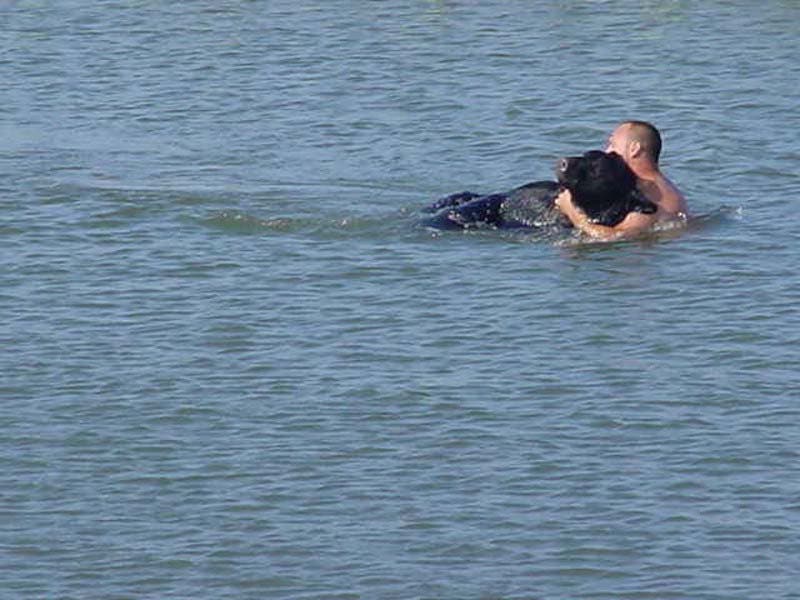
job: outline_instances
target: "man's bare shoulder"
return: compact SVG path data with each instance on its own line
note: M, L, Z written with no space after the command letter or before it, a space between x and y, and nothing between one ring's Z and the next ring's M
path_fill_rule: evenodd
M640 179L638 186L647 199L655 203L659 208L659 216L662 218L673 218L678 216L685 217L688 213L688 209L685 197L675 185L665 176L659 172L651 178L646 180Z

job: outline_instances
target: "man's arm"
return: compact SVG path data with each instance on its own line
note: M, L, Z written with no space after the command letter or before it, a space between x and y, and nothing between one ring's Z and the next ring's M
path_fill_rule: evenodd
M606 241L611 241L632 238L650 229L657 220L655 214L645 214L637 212L631 212L619 223L612 227L591 222L587 216L572 202L571 193L566 189L555 200L556 205L569 219L577 229L595 239Z

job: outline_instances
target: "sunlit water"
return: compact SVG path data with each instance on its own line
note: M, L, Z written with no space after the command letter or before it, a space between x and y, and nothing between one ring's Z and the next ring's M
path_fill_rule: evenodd
M800 51L800 7L794 2L351 2L31 2L0 2L0 239L4 254L0 278L0 596L10 598L530 599L539 598L797 598L800 594L800 409L797 405L800 281L796 273ZM619 119L653 120L664 133L663 168L687 195L696 218L688 226L635 243L584 244L518 231L432 232L418 225L419 207L457 190L495 191L551 175L557 157L599 147Z

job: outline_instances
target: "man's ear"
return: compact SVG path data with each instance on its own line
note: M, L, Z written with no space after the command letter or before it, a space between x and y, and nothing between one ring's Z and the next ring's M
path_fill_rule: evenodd
M642 152L642 148L641 143L637 140L631 140L628 147L629 155L632 157L638 157Z

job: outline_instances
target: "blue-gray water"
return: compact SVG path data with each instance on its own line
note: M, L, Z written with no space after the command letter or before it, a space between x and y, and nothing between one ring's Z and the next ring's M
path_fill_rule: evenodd
M469 0L101 2L0 1L0 541L0 598L360 599L800 599L800 332L797 245L800 7L797 2L474 2ZM687 231L636 243L579 245L489 231L436 235L416 225L416 209L438 196L465 189L492 191L548 177L557 157L599 147L619 119L652 119L664 132L663 168L686 193L697 219Z

